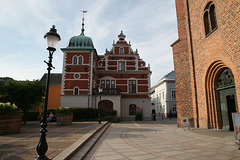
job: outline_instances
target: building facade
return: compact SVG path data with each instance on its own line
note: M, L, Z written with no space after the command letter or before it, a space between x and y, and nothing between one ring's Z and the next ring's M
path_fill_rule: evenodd
M234 112L239 112L240 92L240 40L240 29L239 25L240 21L240 6L239 1L225 0L176 0L176 6L178 26L178 35L179 39L172 44L174 63L176 91L178 119L178 126L181 126L181 116L188 116L192 126L203 128L228 129L232 130L233 128L231 113Z
M83 23L81 35L75 36L70 39L67 47L62 49L64 56L62 79L61 98L61 106L78 107L105 108L103 109L116 110L118 116L120 116L122 120L133 120L139 108L143 108L143 115L144 119L150 119L150 113L151 107L149 94L150 82L150 77L151 73L150 69L140 57L137 50L133 51L130 43L126 42L125 36L122 31L118 36L118 41L113 43L110 52L106 48L106 53L103 55L98 55L91 38L84 35L84 25ZM98 90L102 87L102 91Z
M152 109L155 109L157 115L165 118L170 114L170 110L174 116L177 114L176 101L175 81L175 76L174 71L172 71L166 75L162 78L161 77L160 81L151 88L151 99Z
M60 107L61 91L61 84L62 74L60 73L51 73L50 76L49 86L48 103L48 108L58 108ZM40 80L43 84L46 84L47 78L47 73L45 73ZM40 109L38 106L37 110L40 112L42 111L44 106L44 102L40 105Z

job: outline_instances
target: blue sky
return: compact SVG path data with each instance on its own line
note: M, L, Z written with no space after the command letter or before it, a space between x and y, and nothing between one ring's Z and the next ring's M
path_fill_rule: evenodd
M141 58L145 59L146 64L150 63L152 73L151 80L153 85L169 72L173 70L173 61L171 45L178 38L177 27L175 0L43 0L39 1L35 0L12 0L6 1L2 0L0 3L0 42L1 46L0 59L0 77L11 77L17 80L27 80L40 79L46 71L47 66L43 61L48 59L48 53L46 49L46 42L43 37L46 32L48 32L52 25L56 25L57 30L61 37L57 50L54 54L53 63L55 67L52 73L62 73L63 54L60 48L65 48L69 39L73 36L79 35L81 31L82 15L81 10L86 10L85 19L85 35L91 37L95 47L99 55L104 55L106 48L110 51L114 39L116 42L122 29L126 36L126 40L131 42L133 50L137 49Z

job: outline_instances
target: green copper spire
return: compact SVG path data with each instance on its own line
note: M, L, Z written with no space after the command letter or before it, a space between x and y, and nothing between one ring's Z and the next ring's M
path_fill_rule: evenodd
M84 36L84 18L82 18L82 27L80 36Z
M84 35L84 30L85 32L84 25L84 13L88 12L86 11L81 11L83 12L82 25L81 34L78 36L74 36L69 40L68 45L66 49L95 49L91 38Z

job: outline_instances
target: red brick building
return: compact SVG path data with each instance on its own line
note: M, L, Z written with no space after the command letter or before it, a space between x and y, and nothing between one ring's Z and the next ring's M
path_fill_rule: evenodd
M116 110L118 115L124 120L133 120L138 110L137 108L143 108L143 115L145 119L150 119L150 110L151 110L149 93L150 85L150 77L151 73L149 65L147 68L144 61L140 57L137 50L133 51L131 47L131 44L125 41L125 36L121 30L121 32L118 37L119 38L117 42L113 42L112 48L109 52L106 48L106 53L103 55L98 55L97 50L95 49L91 38L84 35L84 25L83 23L81 35L75 36L70 39L67 47L62 49L64 56L61 96L61 106L78 107L86 107L97 108L99 107L111 110ZM102 87L103 91L99 93L98 87Z
M173 50L177 104L178 118L178 125L181 125L180 119L183 115L189 117L191 124L196 127L205 128L233 129L231 114L233 112L239 112L240 106L239 104L240 100L240 56L240 2L236 0L176 0L176 6L178 26L178 35L179 39L171 45Z

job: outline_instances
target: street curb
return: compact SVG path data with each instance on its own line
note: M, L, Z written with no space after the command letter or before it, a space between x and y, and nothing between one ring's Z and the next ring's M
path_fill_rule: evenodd
M105 126L110 123L108 122L102 122L102 125L99 125L96 129L92 130L88 133L86 134L80 139L70 146L55 157L51 160L66 160L68 159L81 148L90 140L91 140L92 137Z

